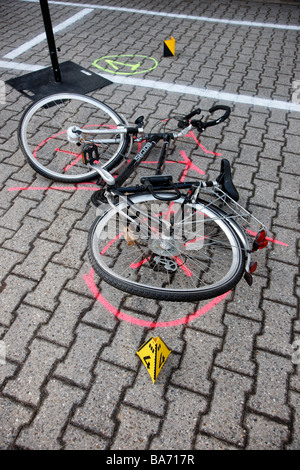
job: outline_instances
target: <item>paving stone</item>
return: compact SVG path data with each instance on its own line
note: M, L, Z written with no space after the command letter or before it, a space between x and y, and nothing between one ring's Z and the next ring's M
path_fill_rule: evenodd
M55 218L52 222L50 226L47 226L46 230L42 231L41 237L60 243L65 243L67 239L69 231L73 228L78 216L78 212L67 210L62 207L57 213Z
M268 301L263 301L262 306L265 313L264 318L264 325L262 331L257 338L256 343L258 348L265 349L271 352L284 355L288 355L290 351L291 338L292 330L293 320L297 318L297 309L292 307Z
M46 397L42 404L38 414L36 414L34 419L29 427L24 428L20 434L16 442L19 447L31 450L57 450L61 449L61 445L59 439L64 426L68 423L70 413L74 405L80 403L83 396L83 392L77 388L72 387L56 380L51 380L46 387Z
M280 197L284 197L294 199L299 201L300 197L299 186L299 178L297 175L293 175L289 174L289 175L282 173L280 176L280 188L277 194Z
M81 387L87 387L91 379L91 370L94 362L101 348L109 341L110 337L109 333L105 331L96 329L83 324L78 326L75 333L75 340L70 349L64 362L58 365L56 369L56 373L58 376L66 378ZM86 347L88 343L90 346Z
M63 291L59 298L59 304L57 308L46 325L42 326L39 331L39 336L66 347L70 346L74 339L76 325L77 325L80 319L89 308L91 301L90 299L83 297L67 291Z
M99 361L94 371L95 377L92 387L82 407L77 408L73 419L73 423L100 435L100 437L111 437L116 425L115 417L117 406L125 387L129 386L132 382L134 378L134 374L107 362L103 361Z
M251 201L252 205L253 204L261 205L264 200L266 206L267 204L269 209L276 209L277 205L275 201L275 195L278 188L278 184L275 177L273 180L273 182L264 180L264 181L257 179L255 181L255 189L254 196Z
M298 406L299 400L299 393L295 393L291 392L290 397L290 402L293 408L295 426L291 437L291 443L287 445L286 449L289 450L298 450L300 442L299 441L300 419Z
M63 445L64 450L71 450L75 451L82 450L105 450L107 445L107 440L95 435L90 434L83 430L72 425L68 425L68 426L63 436L64 447Z
M78 230L73 230L70 236L68 241L60 252L53 257L53 261L75 269L81 266L82 262L82 258L87 248L87 239L86 232Z
M22 402L33 406L37 406L41 398L41 389L42 385L54 363L62 357L65 353L65 349L44 341L37 339L35 339L29 348L30 353L17 377L7 383L3 391L3 392Z
M221 339L198 331L196 332L190 329L186 329L184 337L186 344L186 349L182 364L178 370L172 375L172 383L186 387L191 390L205 395L209 393L213 385L209 375L212 358L221 347Z
M10 239L3 244L3 247L14 251L18 251L23 253L27 253L31 250L31 245L34 241L37 235L40 231L46 227L47 223L43 221L27 216L25 216L21 226Z
M49 263L45 269L46 273L34 291L26 296L25 301L32 305L39 306L47 310L53 311L57 303L56 298L60 291L62 286L75 275L72 269L53 263Z
M297 269L292 265L285 264L281 262L270 260L268 265L272 270L272 276L268 288L264 293L264 297L275 301L284 301L284 303L289 305L296 306L297 304L297 299L294 293L295 277L297 273ZM281 282L284 277L285 282L283 283Z
M169 382L172 372L178 368L179 358L175 353L171 353L159 374L154 385L146 368L141 362L139 362L140 366L138 371L134 385L126 391L125 398L125 402L146 412L152 413L159 417L163 416L166 409L167 403L165 395L165 385Z
M22 298L35 287L35 283L29 280L10 275L6 278L5 283L5 287L0 294L1 304L1 317L0 322L2 325L9 326L15 317L16 310Z
M203 433L204 434L198 434L195 444L195 450L199 451L202 450L214 450L212 451L219 450L238 450L238 447L236 447L211 436L208 436Z
M43 200L36 209L31 210L29 214L30 216L49 221L53 221L57 213L58 209L63 202L70 197L70 193L63 191L47 191Z
M31 201L22 197L17 197L14 201L13 205L5 214L1 219L1 225L10 229L15 230L19 229L24 218L28 213L32 207L36 207L37 203L35 201Z
M288 378L288 374L292 373L292 363L290 359L286 359L277 355L264 351L260 350L256 352L256 359L258 366L256 389L255 393L249 398L249 407L260 413L271 417L280 419L287 422L290 418L291 411L289 407L286 403L286 385Z
M117 418L120 424L119 425L117 436L114 440L110 448L112 450L126 450L129 448L137 450L146 450L150 437L157 432L160 424L160 419L156 417L152 416L148 413L144 413L131 407L125 405L121 405Z
M28 345L31 341L33 336L36 332L41 324L45 322L48 318L48 313L42 310L21 304L16 313L16 317L3 339L5 341L7 354L7 358L15 361L22 362L28 353Z
M37 239L33 244L29 253L24 260L22 264L18 264L15 268L13 272L18 275L31 279L38 281L44 276L45 268L49 261L61 248L59 244L44 240Z
M200 430L213 436L226 441L237 446L244 446L246 431L242 423L243 410L246 399L246 394L251 390L252 384L252 380L246 377L229 371L224 369L220 369L215 367L212 374L212 378L214 381L214 393L212 403L211 401L209 412L203 416L200 425Z
M151 450L163 450L166 446L170 450L187 450L191 448L195 430L197 426L198 418L205 410L207 405L206 399L200 395L180 388L170 387L166 395L168 403L167 413L161 430L158 436L153 439L151 443Z
M111 360L114 364L135 370L137 366L139 359L135 353L143 343L142 342L143 329L138 329L130 323L124 321L119 324L112 341L109 345L105 347L101 355L101 360Z
M299 230L298 211L298 207L296 202L290 199L278 197L277 199L278 207L278 213L274 221L275 224L290 229Z
M4 386L4 382L14 375L17 368L16 364L9 363L7 359L4 361L6 362L5 364L1 364L0 371L0 387L2 387Z
M256 322L251 321L231 315L226 315L224 318L224 323L227 328L225 339L222 351L216 355L215 365L251 376L255 373L255 364L252 359L252 352L256 334L260 331L260 324Z
M33 412L29 409L4 397L0 397L0 402L2 421L0 439L0 446L1 450L6 450L15 439L17 435L20 428L30 420Z
M271 421L262 416L252 414L248 414L245 420L245 424L249 431L247 450L265 450L269 449L276 450L283 450L284 444L287 440L289 433L287 426L280 424L275 421Z
M1 228L0 226L0 242L1 246L6 240L8 240L14 236L15 232L15 231L5 228ZM1 210L0 215L2 212Z

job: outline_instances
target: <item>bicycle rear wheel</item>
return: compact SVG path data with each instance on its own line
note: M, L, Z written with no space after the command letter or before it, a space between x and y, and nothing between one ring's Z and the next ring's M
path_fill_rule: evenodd
M87 129L115 129L117 125L125 124L120 116L107 105L91 97L72 93L61 93L46 97L31 105L24 113L19 124L18 137L21 148L34 170L46 177L53 180L69 183L77 183L97 179L97 173L83 164L80 145L68 142L67 131L71 126ZM125 134L106 134L97 145L100 158L100 164L105 166L106 170L113 171L122 163L129 143L129 137Z
M118 211L111 209L106 212L95 221L89 233L89 254L92 265L101 278L122 291L148 298L171 301L194 301L212 298L222 294L233 288L243 275L245 268L245 255L238 227L234 222L228 220L218 208L200 201L194 204L184 202L183 197L175 201L161 201L148 194L130 197L133 205L121 201L117 207Z

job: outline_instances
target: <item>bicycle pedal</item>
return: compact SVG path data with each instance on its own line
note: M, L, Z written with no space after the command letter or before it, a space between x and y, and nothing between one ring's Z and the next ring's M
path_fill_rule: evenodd
M99 163L100 158L97 146L94 144L85 144L83 147L82 151L82 155L83 163L86 165L90 164L91 165L96 162Z

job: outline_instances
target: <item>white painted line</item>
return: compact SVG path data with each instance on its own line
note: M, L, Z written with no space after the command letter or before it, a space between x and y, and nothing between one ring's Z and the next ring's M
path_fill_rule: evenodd
M14 59L46 39L46 33L42 33L37 36L15 49L4 56L3 58L8 59ZM56 33L65 29L84 17L94 10L90 8L86 8L72 16L68 19L54 27L53 28L53 32Z
M164 90L170 92L194 95L221 101L225 101L275 109L279 109L291 112L300 112L300 104L282 101L262 98L255 96L242 95L207 89L175 84L153 80L141 79L126 76L100 73L99 75L110 80L114 83L128 85L138 86L147 88Z
M211 22L216 23L231 24L239 26L258 27L291 30L300 31L300 26L296 25L290 25L273 23L255 22L214 18L209 17L180 14L163 12L159 12L142 9L138 9L121 7L101 5L96 5L80 3L75 3L51 0L50 0L49 4L70 6L75 7L86 8L90 8L131 13L146 15L159 16L180 19L196 21ZM38 4L39 0L19 0Z
M289 112L300 112L300 104L278 100L266 99L255 96L241 95L208 89L193 87L186 85L180 85L159 81L144 79L139 79L132 77L111 74L99 73L99 75L117 84L129 85L143 87L147 88L164 90L172 93L188 94L220 101L228 101L234 103L238 103L275 109L280 109ZM43 69L45 67L37 65L12 62L0 60L0 68L29 71L35 71Z
M0 68L2 68L16 70L28 71L31 72L43 69L45 67L37 65L34 65L23 63L12 62L0 60Z

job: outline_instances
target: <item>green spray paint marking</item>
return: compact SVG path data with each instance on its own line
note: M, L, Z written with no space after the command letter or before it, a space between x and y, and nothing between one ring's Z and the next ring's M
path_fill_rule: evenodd
M140 55L129 55L111 55L102 57L94 61L92 65L103 71L114 74L125 75L131 75L143 73L146 73L156 68L158 64L157 60L151 57Z

